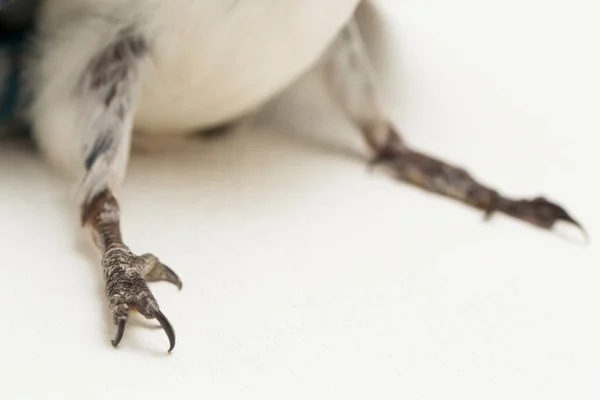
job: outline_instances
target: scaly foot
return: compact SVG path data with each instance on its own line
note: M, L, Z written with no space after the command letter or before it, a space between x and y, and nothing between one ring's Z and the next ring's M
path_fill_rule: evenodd
M175 333L168 320L160 310L157 302L146 282L165 281L175 284L181 290L182 283L178 276L169 268L163 264L155 257L149 254L135 256L125 245L112 245L106 250L102 262L106 287L106 294L114 322L117 326L117 331L112 343L115 348L122 339L130 311L135 309L148 319L156 318L163 328L168 337L170 344L169 351L173 350L175 343Z
M151 319L155 318L161 325L168 337L170 343L169 352L175 347L175 332L168 320L160 310L157 302L146 282L164 281L172 283L181 289L182 283L176 273L159 261L157 257L150 254L145 254L141 256L134 255L122 240L119 224L120 216L118 204L110 190L104 190L85 202L82 208L82 222L90 227L95 237L97 245L103 252L102 265L104 274L106 294L113 320L117 327L116 333L112 343L115 348L122 339L130 311L134 309L140 312L144 317Z
M473 207L483 210L488 218L497 211L545 229L552 229L557 222L562 221L572 224L581 230L586 238L587 235L583 227L562 207L542 197L538 197L531 200L516 200L507 198L477 181L465 170L415 151L406 146L394 130L390 128L389 134L386 144L379 149L377 155L372 164L387 164L392 168L397 178L432 192L456 199Z

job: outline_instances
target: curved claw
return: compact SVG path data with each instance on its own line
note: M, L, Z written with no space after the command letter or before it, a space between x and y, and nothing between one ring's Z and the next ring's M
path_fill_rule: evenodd
M169 346L168 352L170 352L174 349L176 340L175 339L175 333L173 327L165 316L160 310L153 311L153 316L155 317L162 327L168 337L170 344L170 348Z
M151 254L145 254L141 256L146 262L146 266L143 275L145 282L156 282L163 281L171 283L175 285L180 291L182 288L182 282L178 275L170 268L166 265L161 262L158 258Z
M111 342L113 346L113 347L117 347L120 342L122 338L124 333L127 320L126 318L120 318L117 326L117 330L114 338Z
M182 290L182 282L178 275L170 268L166 265L161 263L162 268L163 268L166 273L167 279L164 279L167 281L177 286L178 290Z
M576 220L562 207L542 197L538 197L531 200L514 200L508 199L500 195L496 192L493 192L492 201L485 210L485 219L488 220L494 212L501 212L516 218L530 223L543 229L552 230L558 222L564 222L570 224L579 229L586 243L589 243L589 235L583 226Z
M564 221L571 224L577 228L582 234L584 238L586 243L589 243L590 237L588 233L584 227L577 221L566 213L565 212L565 217L558 219Z
M564 208L542 197L530 199L512 199L505 197L494 190L482 184L475 179L465 170L406 147L397 135L391 133L387 143L380 147L375 157L369 163L370 167L381 164L391 164L398 179L412 184L425 190L452 198L484 211L487 220L495 212L501 212L544 229L552 229L557 222L566 222L578 228L582 233L585 240L589 242L589 237L582 225L569 215Z
M513 216L530 222L543 228L552 229L557 222L562 221L571 224L579 229L587 240L589 237L586 231L581 224L577 221L562 207L542 197L537 197L532 200L510 201L501 208L501 211Z
M560 218L555 222L562 221L566 222L576 227L581 233L586 244L590 244L590 236L586 229L577 221L573 218L567 214L566 213L566 217Z

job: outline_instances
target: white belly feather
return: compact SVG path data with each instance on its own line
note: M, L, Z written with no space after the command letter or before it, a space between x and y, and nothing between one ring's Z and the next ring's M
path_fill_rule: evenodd
M139 108L135 120L136 129L151 134L166 134L186 132L232 119L259 106L291 82L315 63L342 27L351 17L360 0L241 0L235 1L213 0L195 1L170 0L162 2L156 18L158 22L151 27L154 38L150 60L144 73L144 84Z
M108 41L116 39L117 32L132 28L148 42L150 54L140 76L142 85L133 119L134 131L146 134L175 134L186 133L233 119L258 107L287 86L315 64L341 29L350 19L361 0L43 0L39 19L41 36L38 48L45 56L34 62L29 77L35 88L34 101L29 109L34 134L39 147L51 163L70 174L85 175L85 160L97 137L88 128L102 110L95 101L77 97L81 76L86 73L91 60L106 48ZM122 180L127 162L129 145L119 146L119 156L111 167L116 181ZM132 136L127 119L118 140L128 142Z

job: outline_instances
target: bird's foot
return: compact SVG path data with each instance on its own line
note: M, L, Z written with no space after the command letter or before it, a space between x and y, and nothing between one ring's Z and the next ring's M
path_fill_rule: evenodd
M582 226L562 207L542 197L515 200L505 197L496 191L487 187L476 180L465 170L413 150L406 146L395 132L391 130L387 144L382 147L375 158L371 161L371 165L385 164L390 167L399 179L431 192L450 197L476 208L483 210L487 219L495 212L500 212L544 229L552 229L559 220L571 224L580 229L587 239L587 234Z
M122 339L130 311L135 309L146 318L151 319L155 318L161 325L168 337L170 345L169 352L175 347L175 332L168 320L160 310L157 302L146 282L164 281L172 283L181 289L182 283L179 277L169 268L158 260L155 256L148 254L136 256L125 245L113 245L107 249L102 260L107 297L113 320L117 327L116 333L112 343L115 348Z

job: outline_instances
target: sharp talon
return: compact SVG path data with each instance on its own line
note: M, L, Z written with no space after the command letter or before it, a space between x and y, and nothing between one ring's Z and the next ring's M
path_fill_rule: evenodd
M502 199L498 210L514 217L531 223L544 229L552 230L558 222L563 222L571 225L580 230L586 242L590 241L586 231L581 224L568 214L566 210L560 206L542 197L538 197L531 200L514 200Z
M559 221L563 221L571 224L578 228L587 238L587 233L580 223L578 222L571 216L568 213L565 209L558 205L549 201L542 197L539 197L534 199L531 203L537 209L540 214L540 217L549 221L549 227L552 227L555 223Z
M120 318L117 326L117 330L114 338L111 342L114 348L115 347L116 348L120 342L123 336L125 328L127 321L128 320L124 318Z
M489 220L493 214L497 212L505 214L543 229L549 230L553 228L557 222L566 222L578 228L582 233L587 243L589 237L585 229L560 206L542 197L531 199L512 199L503 196L495 190L479 182L465 170L423 153L413 150L405 144L392 126L388 126L386 139L382 135L386 133L382 126L375 124L363 126L363 133L368 143L376 152L374 157L369 162L370 171L378 164L390 164L396 178L400 180L430 192L445 196L454 199L471 206L484 212L484 220Z
M581 233L583 237L586 244L589 244L590 240L590 237L588 233L585 229L581 224L571 217L565 212L565 216L562 216L564 217L558 219L558 221L563 221L572 225L576 227Z
M564 221L573 225L576 227L587 237L588 235L586 231L581 224L571 217L569 215L568 217L563 219Z
M175 334L174 330L172 326L168 320L160 310L158 310L153 313L153 315L158 321L162 327L168 337L170 344L170 346L167 352L171 352L175 346Z
M168 279L169 277L168 281L176 286L177 286L178 290L182 290L182 281L174 271L164 264L161 263L161 265L167 273Z
M161 281L168 282L177 286L180 291L182 288L182 282L178 275L171 269L166 265L160 262L156 257L151 254L145 254L141 256L146 262L146 268L144 272L144 280L147 282L157 282Z

